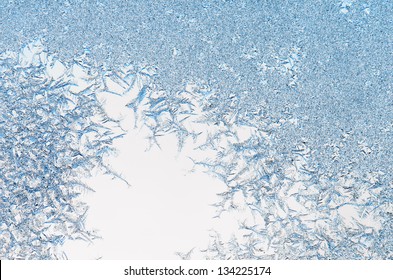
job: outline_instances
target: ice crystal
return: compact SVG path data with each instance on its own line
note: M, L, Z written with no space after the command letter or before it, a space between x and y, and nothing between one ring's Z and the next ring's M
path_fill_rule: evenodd
M95 233L84 227L88 206L78 198L83 191L91 189L81 179L89 176L95 168L112 174L103 161L106 154L110 153L112 140L119 135L115 128L117 124L108 118L95 95L98 84L96 78L98 73L94 67L88 65L86 54L68 63L62 62L44 48L40 40L25 46L19 53L7 52L0 54L0 195L0 258L5 259L49 259L65 257L59 248L68 239L81 239L89 241L96 237Z
M122 177L103 163L105 155L111 152L112 141L126 132L121 129L122 114L118 112L111 114L99 100L103 95L110 96L125 110L133 112L133 126L149 129L149 147L160 146L160 138L166 135L176 135L180 153L188 143L197 152L189 155L196 168L220 179L227 187L216 204L217 218L234 211L242 211L249 214L247 218L239 221L239 229L229 241L213 231L211 243L205 251L207 259L393 259L392 240L393 193L391 184L381 170L372 169L360 174L355 162L327 170L320 166L306 138L291 139L288 150L283 150L280 135L290 129L296 129L299 121L285 110L280 114L273 114L266 103L246 90L236 93L220 90L210 83L197 79L185 83L179 91L164 89L156 83L157 69L151 66L137 67L126 65L116 70L109 70L91 60L88 52L68 63L60 62L38 42L27 45L20 53L2 53L0 61L1 120L0 124L1 162L1 255L5 258L52 258L60 256L55 249L67 239L92 239L95 235L83 226L88 207L79 200L81 189L88 188L82 181L83 176L89 176L95 167L118 178ZM266 80L279 79L296 94L302 94L298 74L305 55L301 49L294 47L273 52L273 61L259 64L260 75ZM353 136L353 131L341 131L341 140L326 144L323 148L334 163L346 155L343 149ZM376 148L365 139L359 139L355 145L362 156L374 155ZM235 79L240 78L233 66L221 61L217 66ZM245 55L247 60L257 55L257 51ZM189 254L177 253L182 258L191 258L191 250Z
M281 51L280 53L273 56L274 62L271 63L271 65L264 62L263 63L259 63L258 68L261 77L263 77L265 84L268 79L268 76L274 74L275 71L288 80L287 85L291 88L296 88L298 84L299 75L301 62L302 57L304 56L299 48L294 47L287 51Z
M277 144L276 131L297 125L297 121L290 116L272 117L262 103L250 109L243 105L244 95L227 94L216 91L205 82L188 83L181 92L171 93L154 87L147 79L145 85L140 85L138 94L132 103L139 125L148 127L151 132L151 143L159 145L159 136L170 134L177 135L180 150L186 141L190 141L196 150L208 150L210 156L206 158L191 157L197 167L222 180L227 185L227 191L220 194L221 199L216 205L218 219L224 212L237 211L239 207L250 212L253 218L246 221L240 221L239 233L230 240L223 240L218 233L214 235L209 248L205 250L207 258L222 259L388 259L393 257L390 244L392 240L391 213L392 196L391 186L382 179L385 174L378 170L360 174L350 166L330 173L318 167L305 138L294 143L290 152L282 155ZM369 154L373 151L365 142L359 142L359 148L365 154ZM339 146L332 151L332 159L338 158L340 151ZM343 133L343 144L350 133Z

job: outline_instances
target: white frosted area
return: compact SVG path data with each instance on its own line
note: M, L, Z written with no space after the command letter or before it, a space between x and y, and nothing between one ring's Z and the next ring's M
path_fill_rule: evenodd
M203 259L203 255L200 251L208 246L210 239L209 233L213 230L222 233L223 238L228 239L238 231L238 218L250 218L250 212L239 211L223 214L220 219L216 218L216 209L211 205L218 201L217 193L225 191L226 187L222 181L194 168L193 162L187 157L193 152L195 144L189 142L179 153L176 136L170 135L160 138L160 149L156 145L148 151L148 130L144 129L134 128L133 110L125 109L124 104L127 94L122 96L102 93L100 97L109 115L121 120L121 127L128 132L124 137L116 140L115 146L118 151L116 155L107 159L110 167L122 176L131 186L118 179L113 179L109 176L98 175L87 182L96 191L84 195L82 200L90 206L85 227L98 230L98 234L102 237L91 244L81 241L67 241L64 248L69 259L178 259L175 249L185 253L194 248L192 258ZM197 151L201 158L209 156L208 152ZM240 197L236 201L241 205L245 200ZM119 85L112 85L110 90L114 91Z
M214 219L215 209L210 205L217 201L216 193L225 190L225 185L217 179L198 171L191 173L192 163L189 159L177 153L176 140L169 137L163 141L162 150L156 149L146 152L144 134L135 130L117 142L119 153L117 157L111 161L113 168L122 172L123 177L130 183L131 187L119 180L113 180L106 176L99 176L89 182L97 192L86 194L83 199L90 207L86 225L89 228L98 228L103 240L95 240L93 244L87 244L81 241L68 241L65 246L66 253L70 259L89 259L101 257L105 259L176 259L174 248L185 251L199 246L199 250L206 247L209 241L209 229L215 229L229 236L239 228L236 220L241 214L223 216L220 220ZM202 257L201 253L195 250L195 258Z

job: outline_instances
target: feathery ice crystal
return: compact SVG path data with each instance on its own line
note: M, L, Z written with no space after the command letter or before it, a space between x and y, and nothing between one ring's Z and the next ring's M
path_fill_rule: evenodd
M262 102L258 102L250 109L247 93L231 94L214 90L213 86L203 81L189 82L180 92L172 92L161 89L154 83L155 67L136 70L132 67L124 67L117 71L110 71L93 63L87 53L67 64L59 61L38 42L28 45L18 54L10 52L0 55L0 146L0 174L1 208L0 233L1 256L8 259L19 258L49 259L59 257L58 247L67 239L91 240L96 235L84 227L87 206L79 200L80 191L88 187L80 179L91 175L91 170L98 169L117 177L122 178L104 164L104 156L112 151L112 141L124 133L120 124L121 118L111 118L99 100L99 94L109 94L118 99L125 109L134 112L135 126L148 128L150 145L160 145L160 137L169 134L176 134L180 153L187 142L193 146L195 151L209 151L209 158L200 158L196 152L191 157L197 167L226 183L227 190L219 195L221 199L216 205L218 219L223 212L240 211L248 214L248 218L239 222L239 231L229 240L225 240L216 232L206 252L207 259L393 259L393 202L392 183L387 183L382 172L371 170L365 174L359 174L349 166L336 172L326 172L319 168L305 139L294 139L290 153L281 153L277 131L297 125L297 120L288 115L272 116ZM285 66L272 68L262 65L262 76L275 69L288 78L288 87L298 88L297 74L300 56L298 49L293 48L288 60L276 60Z

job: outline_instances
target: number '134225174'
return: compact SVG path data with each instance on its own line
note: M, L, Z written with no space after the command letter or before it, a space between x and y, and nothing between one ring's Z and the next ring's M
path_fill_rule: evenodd
M218 270L218 275L267 275L265 274L270 275L271 271L270 267L219 267Z

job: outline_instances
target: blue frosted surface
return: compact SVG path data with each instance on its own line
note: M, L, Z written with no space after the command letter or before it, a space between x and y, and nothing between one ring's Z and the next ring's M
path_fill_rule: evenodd
M180 153L186 141L194 141L196 149L210 151L211 157L203 159L192 158L196 167L222 180L228 188L216 205L218 216L224 211L234 211L234 197L240 197L262 222L252 224L240 223L239 232L244 233L242 239L222 240L218 233L206 250L206 258L297 259L393 259L393 156L391 147L393 142L393 58L393 1L351 0L337 1L236 1L131 1L101 1L1 1L0 6L0 178L0 258L47 259L63 257L59 247L65 240L81 238L89 242L97 236L83 225L88 206L78 198L86 187L81 179L90 176L94 168L122 180L121 176L104 164L104 156L112 153L112 140L124 134L117 120L109 118L96 95L106 90L106 77L125 87L119 96L126 96L131 89L136 95L123 104L135 113L135 126L147 127L151 130L150 146L159 145L161 135L177 135ZM249 131L244 138L239 131Z

